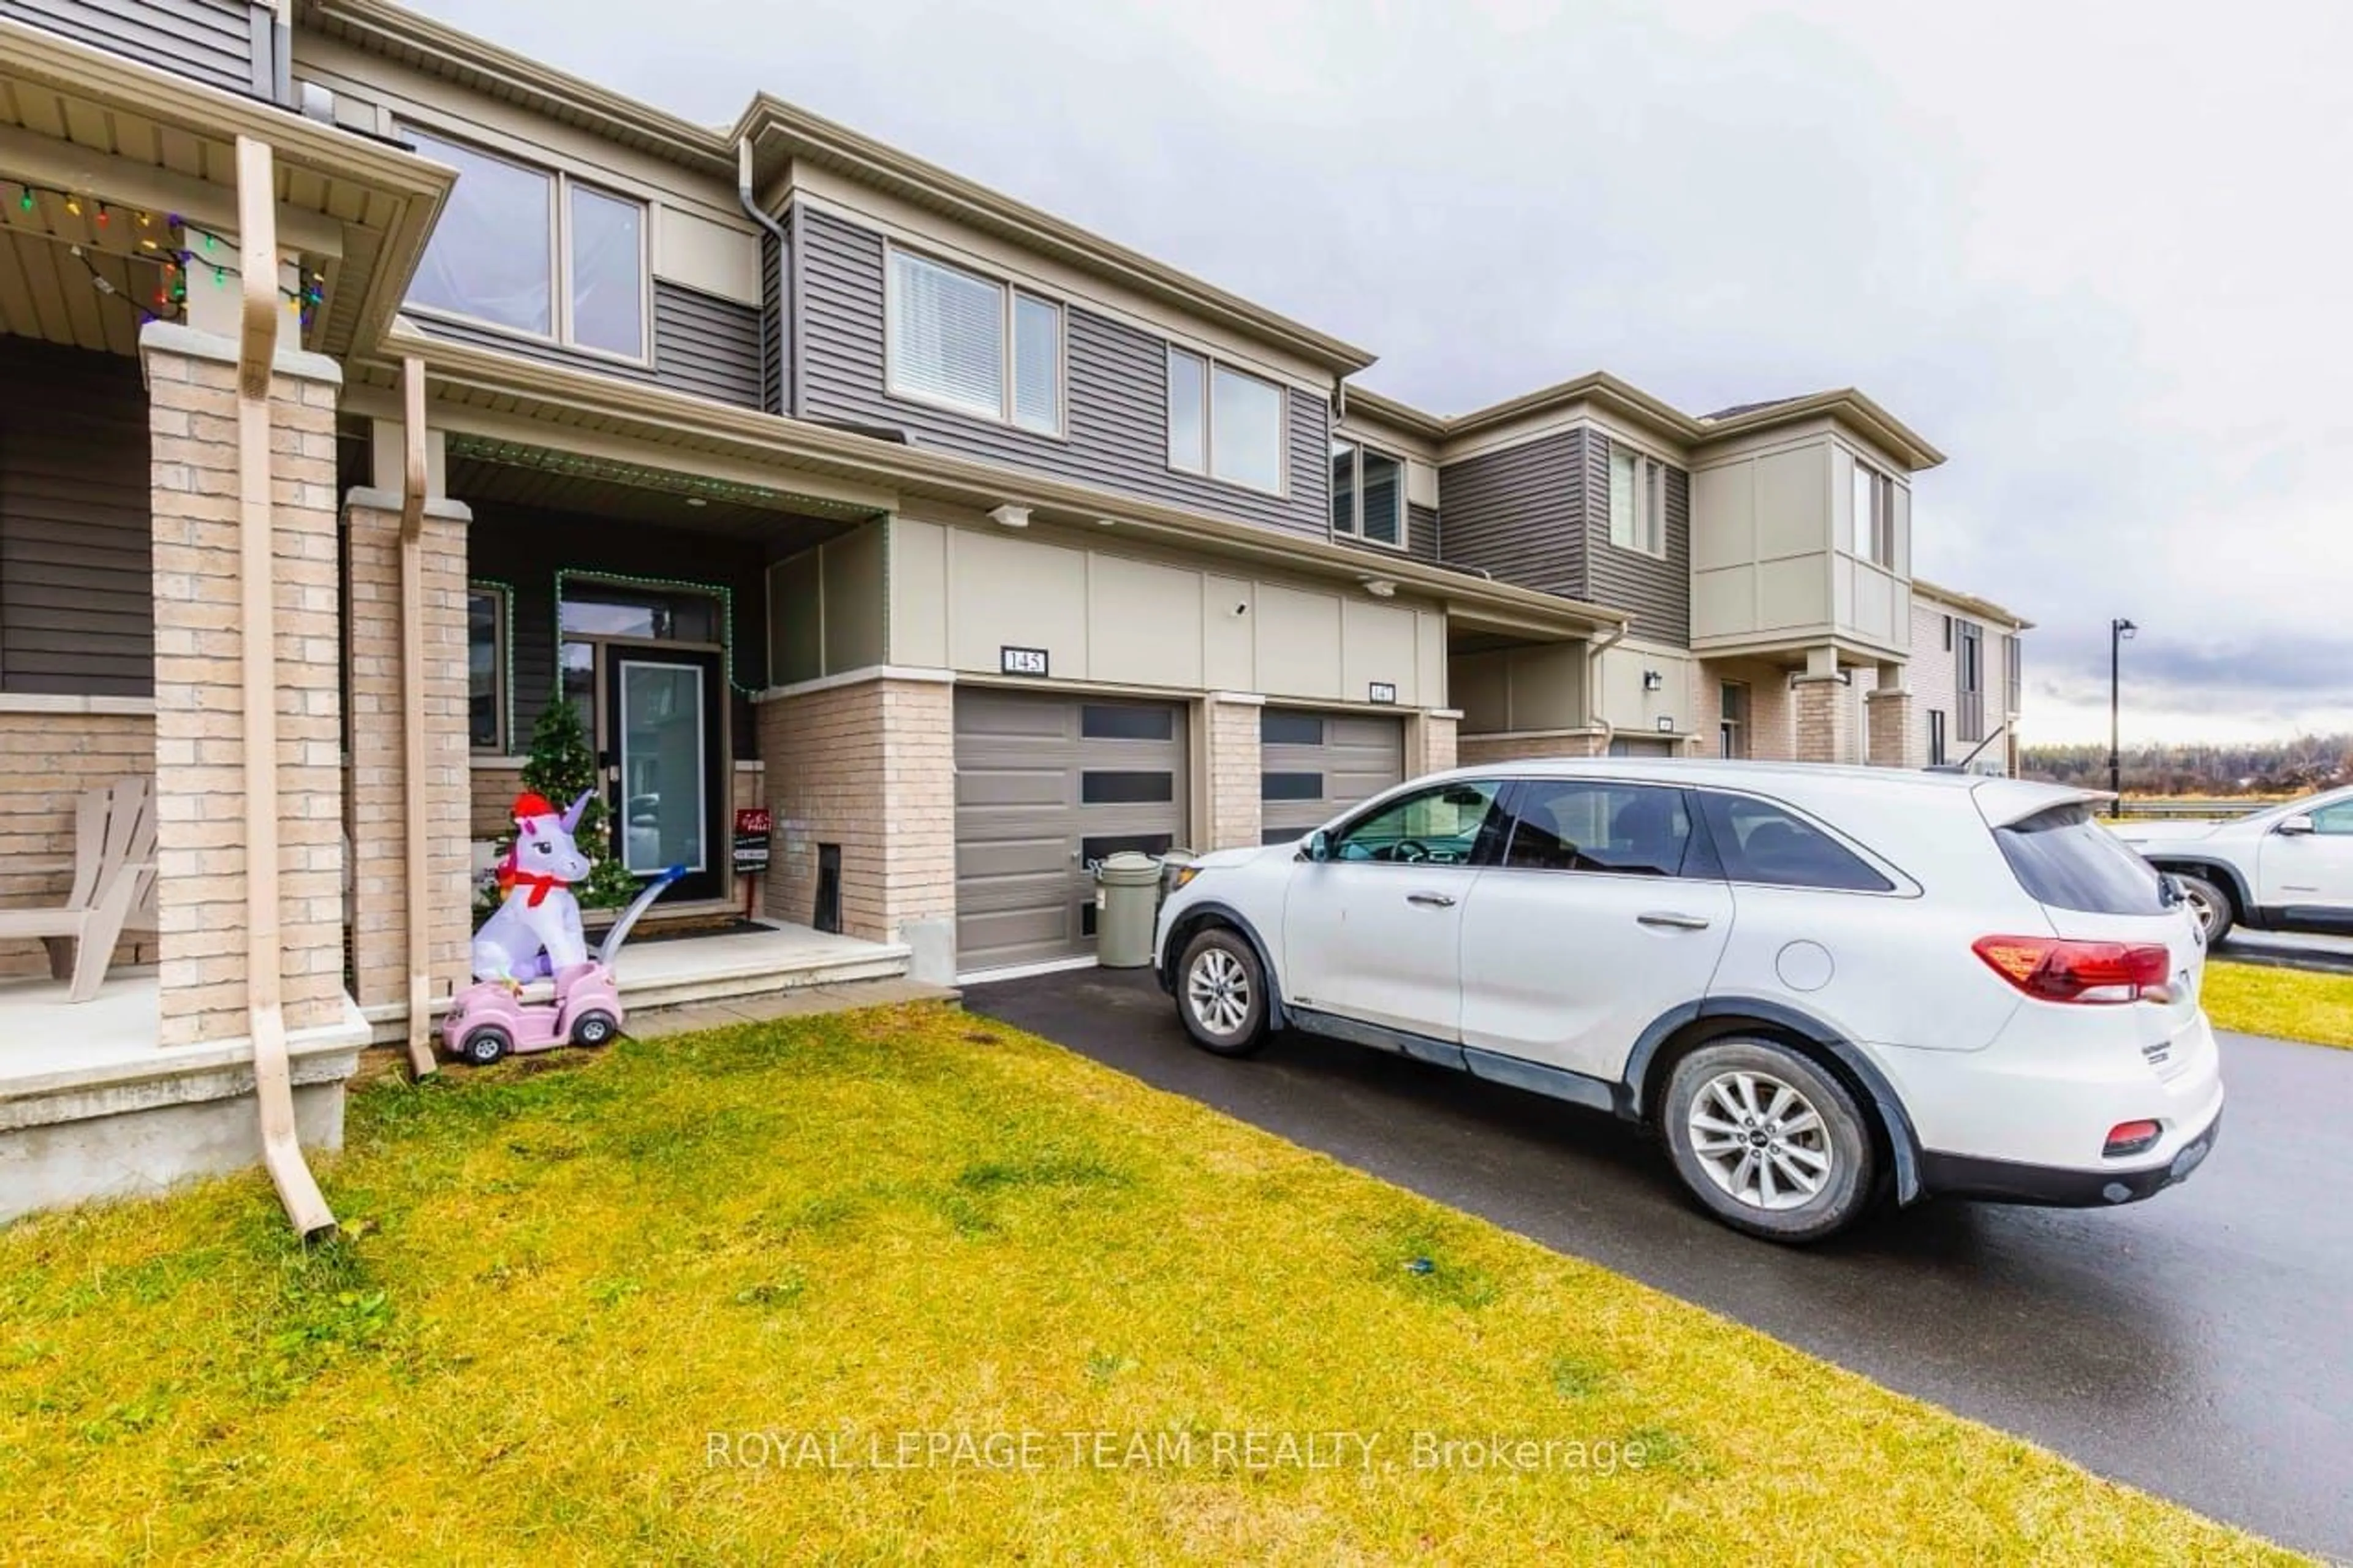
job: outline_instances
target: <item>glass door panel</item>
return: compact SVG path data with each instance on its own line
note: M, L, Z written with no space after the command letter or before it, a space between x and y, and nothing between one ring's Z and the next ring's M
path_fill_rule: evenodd
M710 867L710 813L706 792L712 739L706 722L706 672L699 665L640 659L623 654L617 657L618 762L624 865L633 875L650 876L676 865L702 873Z

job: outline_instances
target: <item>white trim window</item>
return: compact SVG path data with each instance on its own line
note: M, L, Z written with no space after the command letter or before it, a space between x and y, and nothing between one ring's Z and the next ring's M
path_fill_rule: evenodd
M1167 353L1168 467L1279 496L1284 492L1284 452L1287 437L1286 396L1279 385L1172 345Z
M1667 554L1665 509L1666 477L1663 465L1637 450L1613 442L1609 448L1609 538L1611 544L1662 559Z
M505 754L509 748L511 696L506 679L511 616L506 589L493 584L470 584L468 589L469 721L470 750L482 753Z
M894 246L886 258L886 382L891 395L929 403L1041 434L1060 435L1063 423L1063 313L1060 305L1007 284Z
M1405 498L1405 463L1399 458L1353 441L1335 437L1331 441L1331 528L1335 536L1353 537L1372 544L1402 549L1407 544L1407 509Z
M1894 559L1894 484L1891 478L1857 460L1853 465L1852 496L1852 554L1877 566L1892 568Z
M406 303L426 312L470 320L596 354L643 363L650 358L649 225L645 203L406 125L400 133L420 154L456 168L460 175L432 233Z

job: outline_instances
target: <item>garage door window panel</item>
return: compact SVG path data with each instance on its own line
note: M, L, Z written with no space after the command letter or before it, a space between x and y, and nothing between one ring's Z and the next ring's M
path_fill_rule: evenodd
M1299 745L1322 746L1325 740L1324 721L1318 715L1267 710L1261 711L1261 739L1263 745Z
M1324 793L1324 779L1323 774L1315 773L1264 773L1261 776L1261 800L1281 802L1322 800Z
M1081 718L1082 736L1086 739L1166 742L1174 737L1174 711L1165 707L1089 704L1082 709Z
M1173 773L1155 771L1089 770L1081 774L1081 802L1084 805L1165 804L1174 802L1175 780Z

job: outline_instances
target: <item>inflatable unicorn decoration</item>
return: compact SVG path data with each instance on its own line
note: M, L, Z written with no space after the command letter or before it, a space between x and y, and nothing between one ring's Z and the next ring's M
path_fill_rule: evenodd
M478 980L522 984L585 963L587 957L579 908L570 885L586 880L593 868L573 837L593 793L585 793L562 813L535 792L520 795L512 807L517 837L496 874L504 901L474 938L471 952L472 972Z
M471 943L471 964L478 982L455 997L443 1025L443 1045L451 1055L477 1065L489 1065L511 1051L531 1052L567 1044L603 1046L618 1034L624 1014L612 967L613 959L641 913L685 872L681 866L653 879L617 920L595 955L587 951L573 884L586 879L593 868L574 837L593 790L560 812L538 794L525 793L514 804L517 837L497 877L505 899ZM554 980L553 997L526 998L525 987L543 977Z

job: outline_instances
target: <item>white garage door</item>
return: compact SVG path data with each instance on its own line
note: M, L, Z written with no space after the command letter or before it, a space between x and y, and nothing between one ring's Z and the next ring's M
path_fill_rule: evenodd
M1348 807L1403 781L1403 721L1393 717L1320 712L1269 707L1261 711L1261 787L1263 842L1273 843L1294 840Z
M1125 848L1156 855L1182 842L1186 835L1187 780L1185 711L1177 705L963 688L956 693L956 817L958 968L971 971L1086 955L1093 949L1095 910L1091 868L1104 857Z

